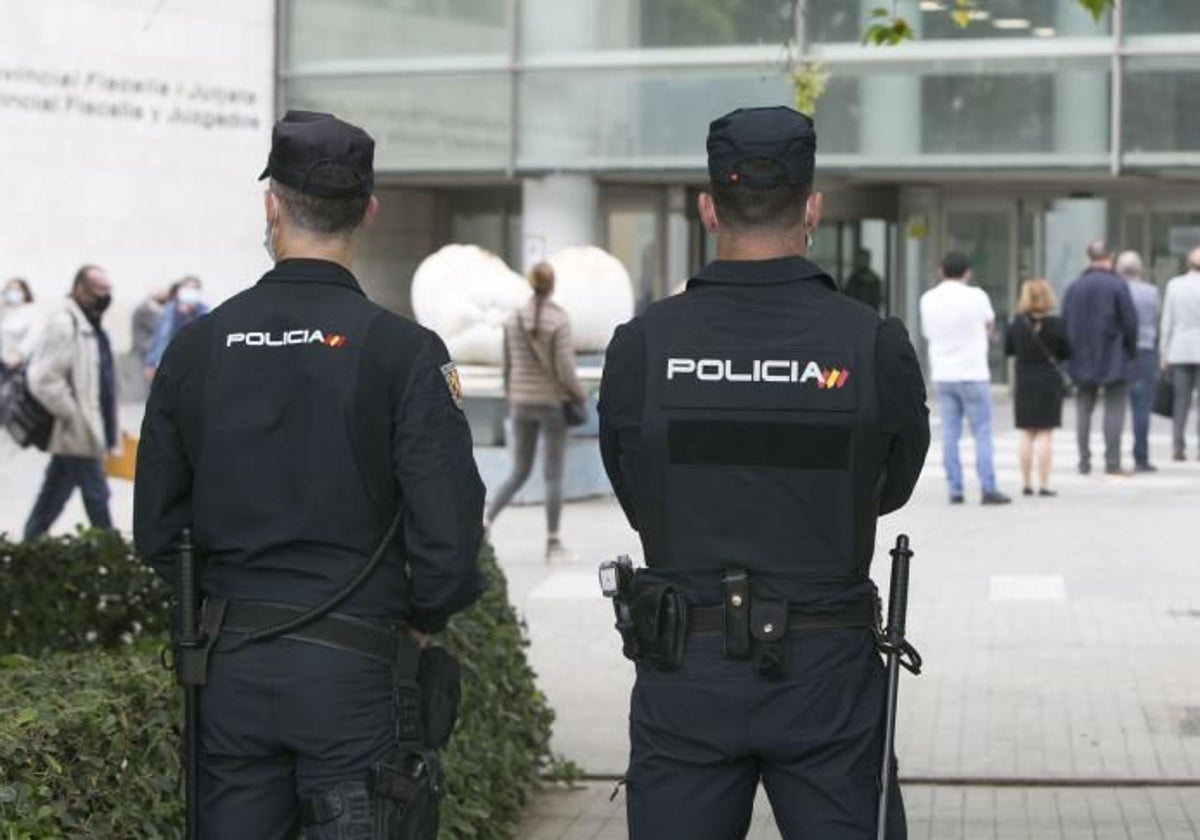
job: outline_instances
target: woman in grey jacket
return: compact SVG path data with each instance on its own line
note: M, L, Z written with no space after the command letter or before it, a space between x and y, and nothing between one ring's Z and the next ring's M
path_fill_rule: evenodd
M551 301L555 280L553 268L546 262L535 265L528 278L534 292L528 303L511 315L505 324L504 353L504 379L510 410L514 461L511 473L495 494L487 508L484 525L488 527L526 481L531 473L539 435L542 439L547 526L548 531L546 556L548 560L563 552L559 532L562 504L562 480L565 463L567 429L563 408L563 402L586 403L586 397L576 373L569 317L565 311Z

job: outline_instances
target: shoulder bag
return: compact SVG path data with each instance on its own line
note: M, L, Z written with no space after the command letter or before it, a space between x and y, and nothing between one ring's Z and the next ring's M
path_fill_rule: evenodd
M1060 378L1062 392L1063 396L1070 396L1074 394L1075 386L1068 373L1064 370L1061 360L1057 359L1040 338L1039 331L1029 316L1025 315L1023 318L1030 332L1032 339L1052 366Z
M518 313L517 320L517 326L520 333L539 365L561 393L565 393L566 389L559 378L554 364L546 358L541 347L530 336L524 328L522 316ZM572 399L562 399L562 411L565 423L570 427L577 427L583 425L587 422L588 416L586 404L579 403Z

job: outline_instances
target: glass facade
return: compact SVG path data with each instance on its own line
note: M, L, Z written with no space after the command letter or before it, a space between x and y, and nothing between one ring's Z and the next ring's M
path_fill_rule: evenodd
M791 69L806 60L821 61L831 76L816 111L826 172L853 172L865 167L920 169L972 166L1109 170L1114 165L1193 165L1200 151L1200 9L1196 0L1141 0L1124 4L1120 28L1109 12L1097 23L1072 0L987 0L966 28L954 24L946 0L897 0L895 9L912 23L918 38L895 47L868 47L859 42L876 0L285 0L280 68L286 105L337 110L370 126L379 138L380 167L396 171L686 171L703 173L705 128L713 116L740 105L792 104ZM1129 43L1129 55L1117 52L1116 31ZM1120 108L1119 136L1113 137L1113 108Z

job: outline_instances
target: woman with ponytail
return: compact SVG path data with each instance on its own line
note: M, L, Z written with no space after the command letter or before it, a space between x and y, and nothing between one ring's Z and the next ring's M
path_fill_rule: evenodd
M527 276L534 293L525 305L510 316L505 325L504 356L504 378L510 413L514 461L511 473L489 503L485 517L485 528L490 524L525 482L532 470L539 435L542 439L547 525L547 561L565 552L558 535L562 504L562 481L565 462L567 423L564 413L564 403L584 405L587 399L576 373L569 318L565 311L551 300L555 283L554 270L548 263L539 262Z

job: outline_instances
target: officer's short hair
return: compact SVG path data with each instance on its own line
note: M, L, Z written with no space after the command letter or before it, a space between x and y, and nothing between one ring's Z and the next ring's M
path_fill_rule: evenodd
M766 188L753 188L741 182L712 182L711 192L718 221L721 225L735 229L754 228L791 229L802 225L805 217L805 205L811 191L811 185L788 185L784 168L772 159L750 159L739 164L738 171L752 177L779 174L780 185Z
M369 195L363 196L355 195L347 197L327 198L302 193L273 179L270 186L271 191L283 206L288 219L293 225L309 233L325 236L348 236L360 225L365 215L370 199Z

